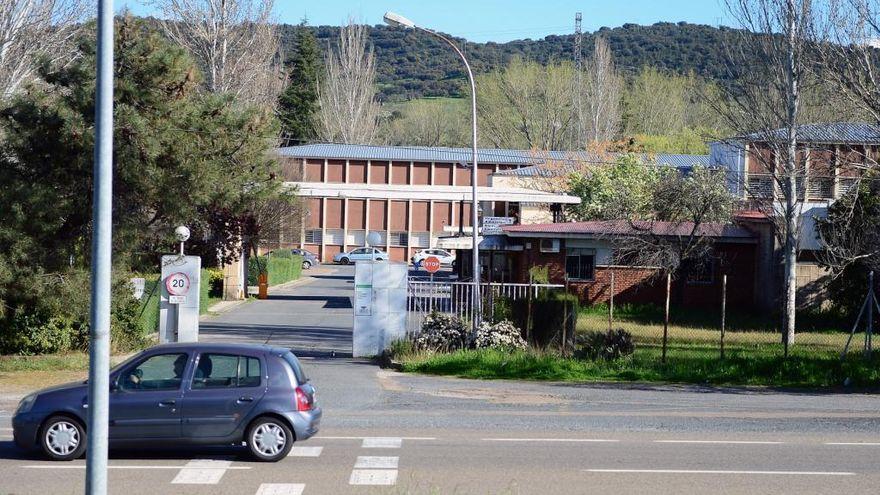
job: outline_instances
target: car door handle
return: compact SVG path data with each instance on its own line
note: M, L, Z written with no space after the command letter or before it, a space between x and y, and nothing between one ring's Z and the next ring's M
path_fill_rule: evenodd
M169 407L177 405L175 400L163 400L158 403L159 407Z
M253 397L243 396L239 398L238 398L237 402L240 403L247 403L255 401Z

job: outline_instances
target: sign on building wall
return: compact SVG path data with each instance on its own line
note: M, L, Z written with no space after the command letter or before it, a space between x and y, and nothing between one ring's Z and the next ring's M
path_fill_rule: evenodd
M496 217L493 216L489 217L483 217L482 222L482 235L498 235L503 234L502 227L506 225L511 225L515 222L513 217Z

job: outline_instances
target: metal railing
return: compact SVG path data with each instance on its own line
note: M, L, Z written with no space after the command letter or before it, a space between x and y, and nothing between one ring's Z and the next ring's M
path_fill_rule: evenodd
M466 322L473 321L472 296L474 288L472 283L464 281L419 281L411 278L408 282L407 307L407 333L418 334L425 316L434 311L456 315ZM481 283L480 288L480 296L484 302L483 309L490 315L495 300L504 298L511 301L535 299L545 291L565 289L563 285L549 284L494 283Z

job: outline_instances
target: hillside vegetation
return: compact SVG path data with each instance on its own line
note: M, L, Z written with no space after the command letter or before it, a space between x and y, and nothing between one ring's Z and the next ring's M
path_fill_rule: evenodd
M625 73L634 74L644 65L683 75L693 73L708 80L723 81L730 77L725 66L724 39L732 33L731 29L683 23L659 23L649 26L629 24L614 28L602 28L595 33L585 34L583 48L585 58L591 54L595 37L600 36L606 39L613 54L616 66ZM369 36L377 58L377 80L382 100L403 100L423 97L460 96L464 73L460 62L452 51L440 41L429 35L415 31L397 29L381 26L369 27ZM555 60L571 60L573 56L574 35L552 35L540 40L517 40L504 43L472 43L457 39L465 48L475 71L481 73L501 68L517 57L545 64ZM321 49L325 51L336 40L340 28L336 26L308 27L314 31ZM294 54L294 33L297 26L281 25L283 53Z

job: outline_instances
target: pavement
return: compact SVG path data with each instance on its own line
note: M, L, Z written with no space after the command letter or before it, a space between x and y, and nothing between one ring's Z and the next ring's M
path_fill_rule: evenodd
M249 461L240 447L111 452L110 493L141 494L476 494L636 494L877 493L880 482L880 416L877 395L780 392L759 389L715 388L694 386L592 385L509 381L479 381L403 374L380 369L366 361L328 356L350 352L350 310L337 307L351 276L351 267L322 267L294 287L282 289L269 300L249 302L204 322L203 338L276 342L292 346L304 355L303 365L316 386L325 417L318 437L297 444L291 456L275 465ZM10 443L9 416L16 403L0 395L0 494L83 493L84 460L58 464L17 451Z

